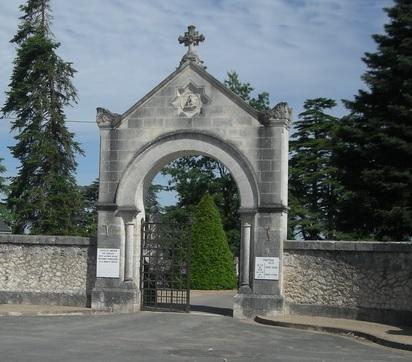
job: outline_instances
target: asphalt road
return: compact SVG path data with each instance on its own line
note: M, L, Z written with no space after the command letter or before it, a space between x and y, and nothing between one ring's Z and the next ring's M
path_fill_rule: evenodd
M412 353L389 349L368 343L358 342L353 339L326 334L266 326L235 320L227 316L207 314L196 312L190 314L151 312L141 312L136 314L122 315L57 316L49 317L0 317L0 362L12 362L85 361L89 362L146 361L321 361L412 361Z

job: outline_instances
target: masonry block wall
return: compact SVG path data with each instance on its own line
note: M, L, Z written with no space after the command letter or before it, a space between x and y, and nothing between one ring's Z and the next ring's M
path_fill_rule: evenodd
M90 306L90 295L95 277L95 270L96 240L88 238L57 236L9 235L0 235L0 303L22 303L79 306Z
M358 319L395 323L412 324L412 242L385 242L291 241L285 241L283 261L283 292L285 299L285 311L294 314L327 316ZM96 240L88 238L53 236L13 235L0 235L0 303L24 303L81 306L89 306L91 292L95 278L96 262Z
M286 305L286 311L295 314L318 315L358 319L404 323L412 324L412 242L341 242L333 241L287 241L284 245L284 256L283 260L284 276L284 293Z

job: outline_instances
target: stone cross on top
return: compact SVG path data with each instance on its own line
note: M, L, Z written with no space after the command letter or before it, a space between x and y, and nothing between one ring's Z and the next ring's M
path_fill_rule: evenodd
M201 41L202 43L205 39L204 35L199 33L194 25L188 26L188 31L185 32L183 36L182 35L178 37L179 44L183 44L188 47L187 53L183 57L180 63L180 67L181 66L189 62L194 62L200 65L203 63L198 56L194 50L194 46L198 46Z
M204 35L195 30L197 28L193 25L189 25L191 26L188 26L188 31L184 33L184 35L178 37L179 44L185 43L183 44L188 47L188 52L190 52L194 51L193 46L195 46L199 45L199 43L204 41L205 39Z

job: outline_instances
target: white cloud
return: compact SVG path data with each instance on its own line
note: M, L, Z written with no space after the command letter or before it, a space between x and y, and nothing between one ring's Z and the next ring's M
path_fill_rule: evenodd
M197 50L213 76L223 80L228 70L236 70L243 81L248 81L259 91L269 91L272 103L287 100L298 114L305 99L320 96L335 98L351 98L362 85L360 77L365 68L360 59L364 52L375 47L369 35L382 31L386 17L381 8L392 4L391 0L254 0L215 0L211 1L161 0L141 1L131 0L50 0L54 18L53 32L61 45L59 52L63 59L73 62L78 71L74 80L80 99L79 104L67 110L68 119L94 121L96 106L104 106L120 114L124 111L176 68L185 50L177 43L177 37L184 32L188 24L195 24L207 39ZM0 4L0 36L2 40L0 52L0 102L4 103L4 95L10 76L14 50L7 42L15 33L18 22L18 6L22 1L9 1ZM71 123L69 127L77 133L78 140L87 144L85 158L80 159L79 178L82 183L90 181L97 175L98 133L94 125ZM5 146L13 143L11 136L4 136L4 123L0 128L0 155L7 152ZM8 161L9 173L13 173L14 164Z

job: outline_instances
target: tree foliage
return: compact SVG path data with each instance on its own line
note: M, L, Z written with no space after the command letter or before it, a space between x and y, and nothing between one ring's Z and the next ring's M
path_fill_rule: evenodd
M256 98L251 95L254 90L254 88L247 82L244 83L239 80L238 74L234 71L230 71L226 74L228 78L224 81L225 86L229 89L236 94L251 106L257 110L260 111L268 110L270 104L269 97L269 93L265 92L259 93Z
M213 195L223 220L224 228L231 238L231 245L233 252L238 253L239 243L239 237L235 231L240 227L238 211L240 201L236 184L227 168L217 160L204 156L188 156L177 159L163 169L162 174L170 176L170 184L169 189L177 192L178 196L178 200L176 208L168 207L169 214L171 211L175 217L181 220L187 220L190 216L182 217L183 209L189 215L205 193Z
M3 176L6 171L6 167L3 164L4 159L2 158L0 158L0 193L4 193L7 191L6 178Z
M99 179L95 179L90 185L80 187L80 192L82 196L83 202L83 208L78 218L78 224L79 234L83 236L97 236L97 209L96 204L98 200L99 184Z
M145 195L144 206L145 204L145 214L150 218L155 216L156 215L160 215L162 211L162 208L158 200L157 196L158 192L159 192L165 188L161 185L157 184L150 184L150 185Z
M322 98L305 100L304 111L299 115L299 119L294 125L295 131L292 136L290 147L289 190L291 195L290 200L289 228L292 237L298 235L303 238L315 240L324 238L335 239L337 226L336 221L339 208L339 200L344 192L337 177L337 170L334 164L334 145L333 141L334 131L338 124L338 119L324 112L336 106L336 102L332 99Z
M363 59L368 68L362 78L368 89L360 90L352 101L344 101L351 114L344 121L338 133L338 155L337 164L342 171L340 175L343 184L350 194L348 201L344 206L340 221L342 230L352 232L361 237L375 238L379 240L409 240L412 235L412 64L412 4L410 0L395 0L394 7L385 9L391 21L385 26L385 34L373 36L377 46L376 53L366 53Z
M12 220L12 216L7 207L2 201L3 201L3 197L7 196L8 191L8 187L6 177L2 176L6 173L6 168L3 164L3 158L0 158L0 198L1 196L0 203L0 220L2 220L9 224Z
M232 253L230 251L219 213L213 199L209 194L205 194L199 202L193 215L192 259L191 266L191 287L194 289L231 289L236 288L237 284Z
M81 207L81 197L75 182L74 174L77 165L75 159L76 154L83 154L80 146L74 139L74 135L68 131L65 125L64 107L76 102L76 91L71 81L75 71L70 63L64 61L55 53L60 44L55 41L50 29L50 13L49 0L29 0L19 8L23 14L17 33L11 41L17 48L17 52L6 101L2 109L3 116L13 115L12 131L16 132L16 144L10 148L12 155L20 161L17 176L11 179L10 192L7 200L8 206L15 216L14 231L19 232L29 231L34 233L66 235L76 233L76 217Z

